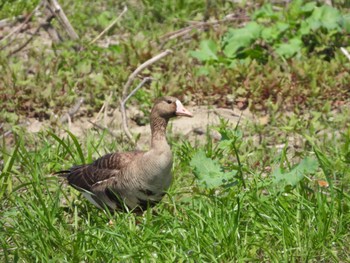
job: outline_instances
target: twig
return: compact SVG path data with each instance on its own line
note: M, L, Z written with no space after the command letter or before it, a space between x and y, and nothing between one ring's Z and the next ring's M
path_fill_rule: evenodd
M169 41L183 36L187 34L193 30L194 29L201 29L205 28L209 26L213 26L219 24L237 20L239 19L244 20L248 19L247 18L246 16L239 17L231 15L227 15L224 19L220 20L210 21L206 22L196 21L191 21L191 25L175 31L167 33L160 37L161 38L159 39L164 41L164 43Z
M343 54L350 60L350 55L348 51L343 47L340 48Z
M147 77L142 80L142 81L123 101L121 99L120 102L120 106L122 117L123 130L128 138L134 145L136 144L128 128L127 121L127 119L125 107L127 101L143 86L148 82L149 82L153 81L151 77Z
M11 130L10 130L6 132L1 135L0 138L3 138L4 136L4 138L10 135L12 132Z
M117 18L108 26L96 37L88 44L92 44L94 43L108 31L112 28L121 17L126 13L128 9L126 5L123 10Z
M173 51L169 49L168 49L163 52L148 60L142 64L129 76L127 81L125 85L123 87L122 98L125 98L129 88L136 77L136 76L146 68L152 64L163 58L168 55L172 53L173 53Z
M79 97L77 101L72 108L70 108L68 112L63 116L60 119L60 123L63 123L67 121L68 119L68 121L77 113L84 101L84 99L83 97Z
M3 27L11 26L17 22L18 21L22 21L27 17L23 15L20 15L12 18L7 18L0 20L0 28L5 28Z
M120 99L121 112L122 114L123 129L126 135L131 142L135 145L137 145L136 144L128 128L127 122L127 118L125 109L125 105L128 99L139 89L147 82L151 81L153 79L149 78L145 78L128 96L127 93L129 89L129 88L136 77L136 76L146 68L152 64L165 57L173 52L172 50L168 49L143 63L129 76L127 81L123 88L122 96L123 100Z
M75 40L79 39L79 37L72 26L65 14L63 10L57 1L58 0L46 0L47 4L47 7L51 12L53 14L58 18L58 20L63 27L64 27L68 34L71 39Z
M31 19L35 12L39 9L42 4L43 3L38 3L40 4L36 6L36 7L30 14L26 16L25 20L18 26L14 28L11 32L1 39L0 42L4 41L23 28L24 25Z
M123 106L125 106L125 104L130 98L132 96L145 84L148 82L151 82L153 79L151 77L148 77L144 78L142 82L122 101Z
M10 55L9 53L8 57L20 51L24 48L33 40L34 36L38 33L42 26L41 24L30 37L26 40L24 44L21 45L21 46L14 50L10 52Z
M51 20L53 20L55 18L55 14L53 14L48 6L46 6L46 8L44 10L45 17L41 24L43 28L49 35L53 41L54 43L58 43L62 41L63 40L62 38L53 26L52 27Z
M104 103L98 113L94 120L94 122L97 122L99 119L102 112L104 111L104 113L107 112L107 106L111 100L113 93L114 92L110 92L109 96L107 98L104 102Z

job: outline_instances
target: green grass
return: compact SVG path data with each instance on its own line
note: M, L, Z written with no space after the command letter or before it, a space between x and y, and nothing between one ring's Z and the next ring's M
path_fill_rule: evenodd
M111 262L127 260L140 261L198 261L221 262L233 261L248 262L254 261L287 262L328 262L349 261L350 194L348 184L350 177L349 169L350 131L348 127L340 137L319 139L312 147L306 142L302 149L291 157L287 151L278 152L275 148L263 146L268 139L264 135L262 145L253 144L249 136L249 129L240 143L239 152L247 188L243 189L241 182L228 188L218 187L214 192L198 186L188 164L191 150L195 152L200 148L209 151L217 146L215 142L208 141L204 146L191 146L186 142L173 143L175 158L175 179L168 195L160 205L141 216L127 213L106 214L92 206L74 190L50 173L74 164L88 161L117 148L108 135L91 133L86 139L78 139L71 135L64 139L47 132L36 136L18 135L16 145L10 149L3 148L4 167L0 178L1 182L0 238L1 242L0 256L2 261L41 262L54 261L65 262L96 261ZM264 175L264 165L255 162L269 157L267 163L285 166L286 162L294 163L298 156L312 155L317 158L320 168L312 177L305 177L295 188L285 191L275 187L268 172ZM315 178L329 178L330 188L317 187ZM219 160L225 162L234 160L236 156L226 155ZM111 218L114 224L108 223Z

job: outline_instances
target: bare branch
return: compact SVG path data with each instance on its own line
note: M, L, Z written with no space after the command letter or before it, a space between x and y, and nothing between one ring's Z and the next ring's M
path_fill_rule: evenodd
M18 26L14 28L11 32L1 39L0 42L4 41L10 37L14 34L21 30L24 26L24 25L28 23L28 22L32 17L37 10L41 7L42 3L38 3L40 4L36 6L36 7L30 14L26 16L25 20Z
M84 101L84 98L82 97L80 97L76 102L73 107L69 109L69 110L65 115L60 118L60 123L63 123L67 121L68 120L69 122L71 118L77 113Z
M112 97L113 92L110 92L109 97L108 95L107 99L105 99L104 103L101 108L94 120L94 122L97 122L99 119L102 112L104 111L106 112L105 108L107 108L107 106L109 103Z
M147 77L143 79L143 80L123 101L121 99L120 102L120 107L122 115L122 119L123 129L125 133L128 138L134 145L136 144L128 128L127 122L127 118L125 106L127 101L143 86L148 82L151 82L153 78Z
M126 13L128 9L126 5L123 10L119 16L108 26L96 37L88 44L92 44L94 43L100 38L115 25L118 20Z
M226 17L221 20L209 21L205 22L199 21L190 21L191 25L175 31L167 33L160 37L160 40L164 41L163 42L163 44L173 39L175 39L186 35L192 31L193 30L202 30L209 27L210 26L214 26L220 24L238 20L245 20L250 19L246 16L227 15Z
M136 144L128 128L127 121L127 117L125 107L125 105L128 99L138 90L146 83L152 80L152 79L148 77L143 80L128 96L127 93L129 89L129 88L136 77L136 76L146 68L159 60L172 53L173 51L168 49L143 63L129 76L127 81L123 88L122 97L123 98L119 100L121 109L123 125L123 129L126 135L131 142L135 145L137 145Z
M127 95L128 90L136 76L146 68L152 64L165 57L172 53L173 53L173 51L169 49L168 49L152 58L148 60L139 66L129 77L125 85L124 85L122 94L122 98L125 98Z
M20 51L24 48L32 41L34 37L39 31L42 26L41 24L30 37L26 40L24 44L21 45L21 46L14 50L10 52L11 53L7 56L10 56Z
M61 25L64 27L68 34L71 39L75 40L79 39L79 37L72 26L65 14L63 10L57 1L58 0L46 0L47 4L47 7L51 12L53 14L57 17Z

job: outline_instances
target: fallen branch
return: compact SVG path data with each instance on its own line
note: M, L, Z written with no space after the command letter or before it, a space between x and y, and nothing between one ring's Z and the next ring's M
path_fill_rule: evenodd
M36 6L36 7L30 14L26 16L25 20L18 26L14 28L11 32L1 39L0 42L4 41L9 38L14 34L21 30L24 26L24 25L28 23L28 22L32 17L37 10L41 7L42 3L38 3L40 4Z
M62 26L66 31L71 39L75 40L79 39L79 37L72 26L65 14L63 10L57 1L58 0L43 0L47 3L46 7L50 10L53 15L55 15Z
M62 124L68 120L68 121L77 113L84 101L84 99L83 97L79 97L77 101L72 108L68 109L70 110L60 118L60 123L62 123Z
M119 16L108 26L96 37L88 44L92 44L94 43L102 36L113 27L120 18L126 13L128 9L126 5L123 10Z
M54 13L53 15L52 13L48 7L47 6L44 10L45 18L40 23L45 31L48 33L54 43L58 43L62 41L63 40L59 33L56 30L52 25L51 22L55 17Z
M120 100L120 108L122 116L122 121L123 129L125 133L128 138L134 145L136 144L128 128L127 121L127 117L125 107L127 101L143 86L148 82L149 82L153 81L151 77L146 77L124 100Z
M350 60L350 55L348 51L343 47L340 48L343 54Z
M163 40L163 44L173 39L175 39L183 36L186 35L194 29L200 30L208 27L223 23L226 23L232 21L241 20L245 20L250 19L246 16L239 17L232 15L227 15L224 19L220 20L210 21L205 22L197 21L191 21L191 25L175 31L171 32L165 34L158 39Z
M20 51L24 48L32 41L34 37L39 31L42 26L41 24L35 31L21 46L14 50L10 52L10 55L9 53L8 57Z

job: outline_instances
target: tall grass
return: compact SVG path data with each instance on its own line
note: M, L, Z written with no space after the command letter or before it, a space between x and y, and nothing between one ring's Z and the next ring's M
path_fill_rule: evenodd
M72 133L64 139L51 132L41 134L37 137L18 135L16 146L10 149L3 149L4 163L0 179L4 182L1 186L0 233L0 257L2 262L48 262L86 262L145 261L189 261L224 262L230 261L249 262L253 261L286 262L334 262L350 260L349 255L350 197L346 183L349 173L345 171L346 163L339 167L331 166L334 162L346 155L344 147L337 147L350 142L346 136L342 137L332 149L319 146L316 152L321 166L319 175L329 176L333 183L329 188L320 187L311 179L305 179L295 188L287 192L273 190L270 177L261 176L261 168L250 165L243 150L250 143L242 141L241 152L247 186L245 190L239 185L213 192L198 188L188 167L185 152L198 150L187 142L174 144L176 164L175 180L167 196L160 205L141 216L128 213L117 213L110 215L93 207L74 190L57 178L52 176L51 172L89 159L93 159L115 147L104 135L94 135L96 139L104 138L104 140L93 140L91 134L85 139L78 140ZM264 154L273 154L273 150L266 148ZM210 142L205 148L215 147L215 142ZM261 158L262 151L257 151L255 158ZM281 161L281 155L275 158ZM86 151L91 157L86 158Z

